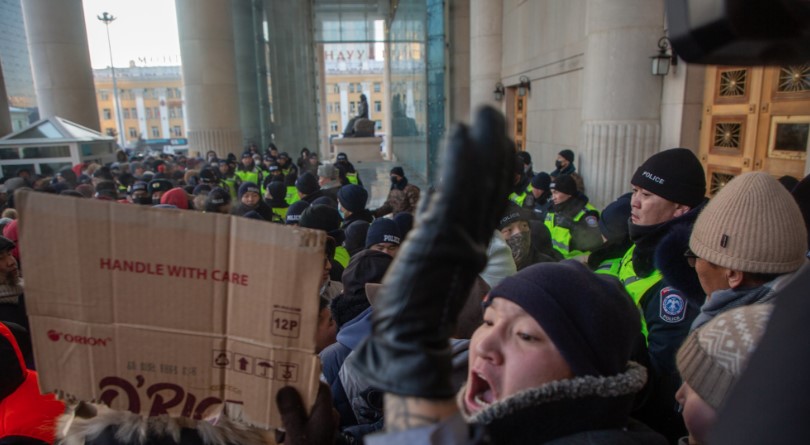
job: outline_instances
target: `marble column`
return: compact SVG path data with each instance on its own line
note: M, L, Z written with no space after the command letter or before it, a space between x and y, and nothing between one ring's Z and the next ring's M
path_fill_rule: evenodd
M318 120L315 48L313 42L312 6L310 1L285 1L265 0L265 8L268 21L274 125L274 141L280 150L297 154L302 147L318 148Z
M602 207L630 189L629 181L636 168L648 157L660 150L660 121L662 78L651 74L649 56L657 51L657 41L663 35L664 9L663 0L587 0L587 44L585 59L582 117L582 142L577 165L585 182L585 192L597 207Z
M258 63L256 57L258 38L254 29L254 11L253 2L248 0L232 0L232 15L234 34L236 73L239 107L240 125L245 143L261 144L260 123L260 101L257 78Z
M0 138L13 132L7 93L2 68L2 61L0 61Z
M493 93L496 85L501 79L502 25L503 0L470 0L469 10L470 20L469 32L470 36L470 93L469 113L473 113L478 106L488 104L501 109L501 104L495 102Z
M95 130L100 131L100 123L88 46L82 0L27 0L21 2L39 112L41 118L58 116ZM96 26L105 26L100 21Z
M188 124L186 131L191 151L203 153L213 149L221 159L231 152L238 154L243 150L243 140L240 124L234 49L234 42L230 0L209 0L202 2L195 0L176 0L184 89L184 99Z

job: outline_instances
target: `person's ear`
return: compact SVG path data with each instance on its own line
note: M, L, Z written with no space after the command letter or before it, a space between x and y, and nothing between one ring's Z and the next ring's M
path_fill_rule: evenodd
M674 217L679 217L683 215L691 210L691 207L681 204L676 204L676 207L674 213Z
M726 269L725 274L729 284L729 288L734 289L741 285L743 282L745 273L737 270Z

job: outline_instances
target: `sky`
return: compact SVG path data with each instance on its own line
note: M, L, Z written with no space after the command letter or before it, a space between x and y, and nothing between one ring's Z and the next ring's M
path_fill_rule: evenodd
M115 67L127 67L132 59L140 66L180 65L180 52L174 0L83 0L85 18L92 68L105 68L111 65L105 26L97 17L106 11L117 18L110 25L110 38Z

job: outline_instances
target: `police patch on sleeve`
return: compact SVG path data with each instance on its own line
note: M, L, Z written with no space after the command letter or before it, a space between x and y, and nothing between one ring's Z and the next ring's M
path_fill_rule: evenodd
M592 228L594 228L598 226L598 218L594 216L587 216L586 218L585 216L585 221L588 226Z
M683 297L679 295L677 290L671 287L664 287L660 293L660 311L659 315L662 320L668 323L677 323L683 321L686 315L686 303Z

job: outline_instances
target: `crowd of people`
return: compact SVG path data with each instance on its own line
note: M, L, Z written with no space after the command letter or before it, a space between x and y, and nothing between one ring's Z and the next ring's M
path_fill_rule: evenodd
M349 443L392 444L406 443L713 444L712 429L768 326L778 296L807 268L810 178L777 180L762 171L740 174L708 200L704 167L691 150L676 147L653 154L634 171L627 192L600 211L588 199L571 150L561 150L551 173L535 172L530 154L515 151L500 113L484 107L469 128L462 126L449 138L441 183L427 194L409 183L401 166L390 170L391 189L383 207L368 209L369 194L345 153L329 164L305 148L296 162L271 145L264 154L252 145L240 155L221 159L212 151L203 159L178 157L122 159L109 165L78 165L40 179L24 174L4 181L3 236L0 240L0 413L0 441L11 433L47 444L56 439L55 419L86 416L84 426L96 415L63 408L51 395L40 395L30 380L37 379L30 353L16 234L13 192L23 186L50 193L178 209L222 213L326 231L328 236L322 268L316 348L322 363L321 389L311 413L293 388L280 391L276 400L285 425L276 439L293 444ZM230 426L212 440L210 423L183 424L184 435L170 436L171 428L152 429L145 420L137 429L108 423L103 428L59 431L58 436L80 443L241 443ZM21 416L15 402L43 414Z

